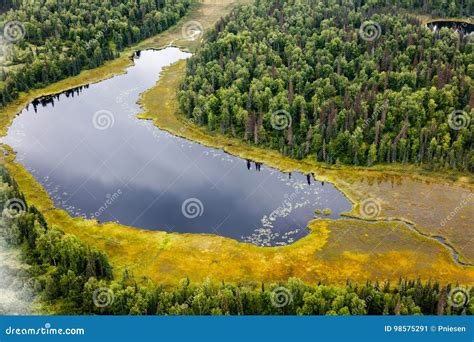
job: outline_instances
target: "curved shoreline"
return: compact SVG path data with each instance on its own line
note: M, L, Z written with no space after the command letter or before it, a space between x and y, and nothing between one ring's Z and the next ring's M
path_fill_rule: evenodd
M259 247L228 241L224 238L212 236L194 236L182 234L181 236L160 232L148 233L150 232L137 233L137 229L120 225L110 224L97 224L91 221L85 221L68 217L66 213L54 207L47 195L36 180L19 165L13 165L14 162L11 155L8 159L11 164L9 170L14 169L21 180L24 190L27 196L35 199L36 204L40 203L39 207L47 211L48 221L59 224L64 224L68 227L68 232L78 235L97 245L106 250L112 250L113 255L119 269L129 260L120 255L119 251L125 248L124 242L131 245L139 241L143 243L142 247L143 251L148 251L154 253L155 246L149 250L147 244L154 243L161 247L160 251L153 260L147 261L147 257L151 255L140 254L146 267L151 266L157 267L155 260L160 256L161 262L161 249L165 255L167 246L176 246L176 240L181 241L179 245L181 252L198 241L209 240L209 244L216 244L222 246L222 258L224 267L230 267L225 258L231 249L237 244L236 253L248 254L266 261L269 253L259 250ZM223 146L213 146L241 158L259 161L263 159L275 159L270 163L264 162L268 165L282 171L300 171L304 173L315 172L318 179L332 182L341 192L355 204L359 202L347 189L350 184L344 185L337 181L330 180L335 176L329 172L337 172L340 170L317 166L307 161L291 161L287 160L280 162L279 157L271 151L267 151L265 154L259 154L258 150L251 147L242 147L230 140ZM112 66L113 71L105 74L109 75L101 79L100 76L92 75L93 81L87 82L87 76L85 77L86 82L67 88L72 88L86 84L95 83L125 72L127 67L130 66L130 54L123 65L124 60L120 59L115 61L117 65ZM143 105L142 98L149 92L153 92L153 87L141 95L139 102L142 106L143 112L137 116L142 119L151 119L159 128L167 131L170 133L204 145L209 146L208 143L185 136L184 131L179 134L168 128L167 129L156 123L156 116L148 114L146 109ZM375 173L402 175L407 176L406 170L393 170L398 167L392 164L391 169L384 170L384 166L370 169L364 168L347 168L348 171L361 171ZM437 182L453 184L451 180L447 180L445 175L439 175L439 178L435 173L431 173L427 176L420 174L420 170L409 170L409 176L417 177L419 179L431 179ZM305 242L297 245L293 244L282 249L280 247L264 248L282 252L282 258L289 251L294 251L301 248L300 253L306 251L304 246L315 237L313 236ZM254 279L262 279L269 276L266 272L264 277L261 270L254 271L248 274L249 278L252 274ZM471 184L464 182L457 181L455 185L464 187L473 188ZM251 267L255 264L250 264L243 259L241 267ZM184 263L192 267L191 260L185 260ZM449 263L449 270L452 265L462 266L456 263ZM278 278L279 274L273 274L271 279ZM206 272L211 272L209 268L213 264L208 264ZM141 47L130 49L136 51L145 48ZM209 141L216 138L211 135L208 135ZM175 111L172 110L167 114L176 115ZM437 276L442 278L441 273L436 273L435 277ZM183 76L179 73L175 73L176 77ZM103 71L110 67L104 67L100 69ZM453 274L452 279L456 279L457 275ZM213 275L219 274L219 272L213 271ZM172 274L165 279L173 278ZM465 275L467 279L471 279L469 275ZM314 264L307 264L307 266L314 266ZM193 275L200 273L197 270ZM0 127L0 134L2 129L6 127ZM176 258L180 255L178 250ZM54 87L48 87L48 89L54 89ZM460 173L457 177L463 177ZM266 263L261 265L268 267ZM160 44L161 48L166 45ZM112 74L114 70L118 73ZM412 270L407 270L407 272L412 272ZM152 45L157 42L151 42ZM77 80L75 80L69 83L73 83ZM60 92L68 89L62 89ZM175 72L174 68L171 73ZM83 76L80 80L84 80ZM48 95L47 91L44 95ZM271 262L270 258L267 262ZM326 261L318 261L323 263Z
M464 23L472 25L474 25L474 17L473 15L473 19L469 18L463 19L465 18L441 18L429 19L423 22L425 23L422 24L428 25L432 23L443 22L451 22Z
M355 214L360 201L350 191L352 185L337 176L338 171L349 171L353 169L342 170L320 167L311 161L305 160L298 161L280 155L280 153L272 150L267 150L263 152L262 148L248 145L234 138L230 138L219 134L205 132L204 128L195 125L177 112L176 104L169 100L164 106L160 103L160 110L154 107L156 104L153 99L155 94L168 88L168 84L164 87L160 82L168 82L161 77L156 86L143 93L137 103L143 108L143 112L137 116L142 119L151 120L157 127L169 133L209 147L220 149L231 155L261 163L284 172L299 172L305 174L314 174L314 178L319 181L326 181L331 183L349 199L353 205L352 214ZM467 262L463 261L464 257L449 243L447 238L440 235L436 241L444 245L457 256L453 259L460 265L471 265ZM181 61L163 69L163 73L168 73L174 76L183 74L184 65ZM433 235L416 227L415 233L433 240ZM472 190L472 186L464 184L456 185ZM362 171L370 171L387 173L380 170L369 170ZM399 218L400 222L408 222L403 218ZM154 115L157 111L161 115Z
M271 255L278 256L278 258L292 259L291 255L295 253L303 253L304 256L307 252L314 253L307 250L310 246L314 246L316 240L318 244L322 244L325 242L319 240L320 233L318 228L309 235L309 238L304 238L295 243L285 247L260 248L255 246L237 242L229 239L213 236L204 235L196 236L186 234L170 234L159 232L140 232L136 229L113 224L96 224L90 221L85 221L81 219L74 219L70 217L64 212L55 208L50 199L42 204L52 203L51 204L48 208L53 210L47 212L48 221L57 223L64 222L64 226L69 226L68 231L83 237L87 236L88 241L96 241L95 243L100 242L101 248L107 250L111 248L120 250L126 240L128 245L128 243L136 238L140 239L144 238L150 241L158 241L164 238L163 242L158 243L158 245L163 246L153 259L150 261L142 260L147 264L142 266L155 268L155 262L161 261L162 255L166 253L166 246L170 244L164 241L174 240L178 239L182 241L186 241L186 246L190 246L198 241L202 241L198 244L203 244L203 241L208 241L208 243L221 246L217 250L219 250L219 258L224 265L228 263L227 256L230 250L234 249L240 251L237 253L244 253L250 255L258 256L259 260L258 262L262 263L261 258L266 259ZM306 265L312 267L326 265L327 261L322 260L312 263ZM243 260L239 260L238 267L247 267L253 265ZM127 267L127 263L123 264L121 263L117 264L116 256L114 265L120 266L117 270L118 274L120 271L121 267ZM248 277L252 277L254 279L262 279L260 275L254 274L255 271L249 273ZM413 274L413 269L403 269L401 274ZM34 198L41 193L44 193L44 188L43 191L36 192L38 191L29 192L28 195L35 194ZM346 277L358 280L362 280L348 272ZM227 279L225 275L217 276L215 272L211 273L218 278L223 277L222 279ZM271 258L259 267L260 268L264 265L269 266L268 261L271 265ZM134 237L132 239L126 238L124 241L122 237L129 236L132 233ZM189 266L185 269L193 268L193 264L189 264L190 260L186 260ZM110 229L118 229L114 234L110 235ZM329 280L334 277L325 280L330 282L334 281L337 282L340 280ZM346 259L345 254L341 254L340 258ZM373 277L368 275L362 277L367 279ZM179 257L181 253L178 251L175 257ZM235 276L234 280L238 279L243 276ZM458 279L456 275L453 275L453 280ZM188 274L196 274L194 270L190 273L186 272ZM106 234L98 232L103 231L109 232ZM443 267L436 262L437 267ZM357 262L358 267L363 267L363 264L359 265ZM30 174L28 178L34 180ZM462 266L456 263L453 263L453 265ZM287 276L293 275L293 273L289 273ZM279 277L277 274L271 277ZM87 230L86 226L92 228ZM135 256L133 260L137 260ZM346 261L350 263L350 259ZM184 260L180 259L182 263ZM233 260L229 262L232 264ZM346 274L344 270L342 273ZM344 191L343 193L347 195Z
M204 146L221 150L230 155L243 159L249 159L253 161L262 163L281 172L299 172L305 174L313 174L315 180L320 181L326 181L332 184L346 197L353 203L353 213L359 202L346 191L346 186L336 181L331 177L323 176L317 173L318 170L325 169L319 167L315 170L312 164L309 170L299 166L288 168L283 167L270 163L266 159L251 158L228 149L234 144L230 143L226 146L214 146L205 142L190 138L184 134L184 130L177 132L166 127L160 126L153 117L148 117L144 114L146 109L143 103L143 99L147 93L153 90L153 87L140 94L137 102L144 110L136 115L137 118L147 120L153 120L155 125L160 129L178 137L200 144ZM351 219L371 223L383 222L390 223L390 222L401 223L408 227L414 232L419 235L437 242L441 244L451 252L454 262L460 266L470 267L474 265L461 260L461 255L451 243L443 236L438 235L436 236L426 233L417 228L415 224L409 223L403 219L382 218L379 220L368 220L348 215ZM58 93L43 95L32 101L40 101L45 98L56 96L69 91L96 83L104 81L112 77L127 73L128 68L134 65L133 59L134 53L129 58L131 65L119 74L108 77L103 80L98 80L88 84L64 90ZM186 61L182 60L164 68L160 75L157 84L160 82L161 74L173 66ZM136 51L151 50L160 50L166 47L159 47L140 50ZM46 210L62 210L54 206ZM295 163L304 163L304 161L298 161L294 160ZM78 220L83 220L80 218L75 218L71 217L71 219ZM8 145L7 151L12 149ZM134 227L128 227L132 229L138 229ZM246 243L235 240L238 243ZM210 235L208 234L197 234L200 235ZM271 247L260 247L263 248L273 248Z

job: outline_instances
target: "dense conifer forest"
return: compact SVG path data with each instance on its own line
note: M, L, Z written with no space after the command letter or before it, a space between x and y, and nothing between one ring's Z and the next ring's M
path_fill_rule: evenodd
M31 279L25 284L57 313L70 314L200 315L333 315L412 315L417 314L436 315L462 315L474 313L474 303L468 299L474 297L474 288L467 288L454 285L400 279L397 284L373 282L362 284L353 284L349 280L345 286L338 286L323 284L308 285L293 277L286 282L270 284L258 283L227 284L223 282L219 284L206 280L201 283L191 283L189 279L184 279L174 287L165 287L145 279L138 282L128 270L118 279L113 279L112 268L105 254L87 245L74 236L65 234L60 227L49 226L40 212L34 206L29 206L14 180L9 175L5 169L0 169L0 207L4 208L0 221L0 238L4 238L11 244L23 248L26 259L31 266Z
M333 1L257 0L254 4L237 9L229 16L218 23L202 47L188 62L187 75L180 93L180 108L184 114L200 125L253 144L279 150L286 155L299 159L308 157L319 162L368 166L385 163L412 163L430 168L444 168L474 171L473 128L471 122L474 112L474 39L467 31L444 28L433 31L421 23L416 13L451 16L466 16L473 13L472 1Z
M206 33L203 44L187 63L186 74L178 94L180 110L186 116L212 133L217 132L300 159L308 158L326 164L368 166L393 163L415 164L432 169L446 169L474 172L473 130L474 106L474 40L465 30L442 28L434 30L421 23L421 16L464 18L474 14L473 2L468 0L255 0L255 4L238 7ZM365 283L354 283L349 278L345 284L307 283L300 279L292 278L273 283L249 281L239 283L185 278L173 285L136 277L130 271L116 272L106 253L70 234L66 228L48 223L44 215L30 204L6 169L0 166L0 238L22 250L30 279L24 284L37 296L47 314L139 315L474 315L474 286L399 278L397 282L369 280ZM127 47L169 28L188 12L193 0L39 0L0 0L0 109L18 98L19 93L43 87L114 59ZM91 234L90 242L98 237Z
M19 92L42 87L71 76L77 75L81 70L94 68L116 57L124 48L163 31L177 22L186 12L192 0L111 0L107 1L97 0L80 1L74 0L63 1L55 0L51 1L3 0L0 4L0 8L9 10L0 15L0 28L2 33L0 55L0 108L18 97Z

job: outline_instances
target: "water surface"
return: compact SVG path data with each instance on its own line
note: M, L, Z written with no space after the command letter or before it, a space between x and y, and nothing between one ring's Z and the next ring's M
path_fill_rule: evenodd
M437 21L431 22L427 24L429 28L436 31L441 29L444 28L450 28L459 32L461 32L464 34L472 34L474 31L474 24L468 23L469 22L452 21L447 20L443 21Z
M341 213L352 210L349 200L331 184L315 182L313 176L294 173L290 175L172 135L157 128L151 122L137 119L140 108L136 103L140 94L155 84L163 67L190 56L174 47L158 51L144 51L135 57L135 65L129 68L127 73L95 84L36 101L17 116L3 141L17 151L17 158L47 190L57 207L64 209L72 216L96 219L101 222L113 221L144 229L186 233L205 233L216 234L264 246L289 244L308 234L307 224L314 216L314 209L331 208L330 218L337 219Z

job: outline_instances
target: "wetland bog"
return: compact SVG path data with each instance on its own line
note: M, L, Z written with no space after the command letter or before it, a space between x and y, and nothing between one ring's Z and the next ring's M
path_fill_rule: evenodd
M235 191L241 192L241 183L273 173L278 194L263 197L272 200L267 208L257 196L251 206L257 213L241 214L249 208L241 208L233 222L257 220L281 207L285 208L285 199L293 193L294 185L319 192L307 195L311 204L297 209L304 212L297 223L300 235L290 240L273 239L273 243L264 243L243 237L252 237L257 226L243 234L230 225L219 234L197 220L192 227L180 224L190 222L181 216L181 205L188 198L198 198L198 189L175 200L173 207L180 221L165 228L166 222L153 223L157 215L140 225L125 218L129 205L119 206L126 196L116 196L118 189L126 193L126 187L122 186L123 175L119 171L126 166L118 161L107 170L118 183L110 184L100 178L84 192L76 204L62 204L74 191L56 188L61 178L60 167L56 170L56 184L51 184L50 170L42 171L34 162L34 153L27 155L19 147L3 146L8 153L5 163L29 201L42 211L50 224L59 227L108 253L117 276L125 269L132 270L135 275L170 285L187 276L196 281L209 277L218 281L249 282L286 280L290 277L299 277L307 282L323 281L342 284L348 279L364 282L368 279L422 278L470 284L474 283L474 269L456 264L450 251L441 244L414 232L401 223L377 222L368 224L362 221L339 219L343 212L360 218L364 201L369 199L376 204L376 213L365 219L401 219L412 223L421 231L429 235L441 235L458 251L460 260L467 263L474 263L474 242L472 194L472 179L454 172L452 181L439 174L421 171L401 164L368 169L344 167L326 167L311 160L296 161L283 156L276 151L264 150L215 133L209 133L178 114L176 93L185 71L185 60L162 67L159 82L147 75L148 82L143 87L124 94L112 87L107 92L120 108L133 109L123 117L114 116L114 126L127 133L131 127L123 124L132 120L135 129L148 135L148 143L172 141L171 160L185 150L191 167L186 177L189 185L201 173L193 163L201 157L214 163L209 172L213 173L216 181L225 174L227 186L235 182ZM130 55L136 50L174 45L193 51L201 43L180 39L182 22L174 28L124 52L120 58L94 70L87 71L78 76L30 93L8 107L0 119L2 136L10 129L19 133L8 145L15 145L22 136L21 129L12 122L15 115L36 98L50 96L43 107L39 100L37 115L32 105L22 115L38 122L29 128L34 131L43 129L41 111L55 103L54 111L65 112L65 118L75 114L69 104L82 99L77 89L61 96L58 103L56 94L83 85L83 93L96 89L94 83L108 78L113 85L132 64ZM109 140L102 146L100 141L82 152L83 163L77 168L70 164L71 174L82 175L73 181L76 187L87 178L82 178L110 149L116 147L117 141ZM191 13L187 20L200 19L206 29L232 8L234 1L218 4L208 1ZM95 213L112 197L116 212ZM83 123L92 124L92 115L108 106L87 109L88 116ZM462 199L468 201L461 212L450 219L445 219L459 207ZM218 169L231 163L238 172L227 174ZM315 215L314 210L332 208L329 216ZM202 201L205 213L219 204ZM150 182L158 182L151 171L147 183L139 186L147 189ZM171 173L169 178L163 178L161 187L171 184L174 178ZM74 136L63 132L62 139L71 144ZM232 198L217 201L233 206ZM281 234L295 231L287 224ZM40 154L43 147L30 143ZM97 157L95 148L106 150ZM86 194L92 189L101 189L99 193ZM136 193L137 200L150 201ZM142 111L138 118L149 120L135 120L135 114ZM126 161L132 151L121 156ZM108 131L96 130L97 136ZM137 106L137 95L144 91L140 98ZM168 172L177 171L166 165ZM259 174L255 163L261 164ZM128 226L141 226L144 230ZM309 185L306 175L311 175Z
M78 217L82 213L57 209L45 186L40 185L19 161L15 161L13 153L8 154L7 165L29 200L44 212L48 221L104 250L109 254L118 274L126 268L132 270L134 274L169 284L187 276L198 281L206 277L234 282L243 281L273 281L295 276L309 282L320 280L330 282L342 283L349 278L359 282L365 279L397 279L401 277L418 277L472 283L474 275L472 268L455 264L450 251L441 244L413 232L401 223L376 222L368 224L362 221L304 218L309 222L307 235L286 246L274 247L260 247L214 235L178 233L160 231L138 230L114 222L104 223ZM182 61L163 68L158 84L143 94L139 102L144 111L139 118L152 120L161 129L203 144L194 146L199 150L206 145L231 153L216 152L215 158L226 165L233 155L241 156L239 169L248 177L260 176L267 171L281 177L279 182L294 184L307 187L313 185L319 191L324 180L326 189L335 183L330 196L343 192L352 203L348 200L343 208L330 212L335 218L344 211L351 211L354 216L360 216L360 205L366 198L375 198L380 207L374 218L398 217L413 221L419 229L429 232L440 226L441 220L451 209L444 203L445 211L438 210L428 196L415 196L430 191L455 207L458 194L471 192L468 184L375 171L325 169L310 161L299 162L284 157L273 151L263 151L217 135L210 135L175 115L174 83L179 79L179 73L184 65ZM463 260L467 260L469 247L453 243ZM149 125L146 132L156 139L150 131L152 122L135 120L137 125ZM469 215L456 218L469 230ZM327 204L309 205L312 215L316 209L324 209ZM97 111L91 109L85 121L92 126L92 114ZM39 121L42 117L30 107L30 115ZM175 138L157 129L158 137ZM307 175L313 173L316 179L307 184ZM134 120L135 112L124 116L125 120ZM289 193L282 191L283 196L275 203L281 203ZM256 171L255 162L262 163L261 172ZM39 104L38 110L53 105L46 100L45 107ZM59 109L68 98L55 103ZM183 146L189 148L190 143L183 140ZM290 171L293 175L292 182L287 178ZM252 160L249 171L247 160ZM113 92L115 101L119 92ZM338 273L328 271L337 268ZM409 204L411 198L416 205ZM105 195L111 192L105 188ZM130 106L135 106L135 98ZM271 167L281 171L271 171Z

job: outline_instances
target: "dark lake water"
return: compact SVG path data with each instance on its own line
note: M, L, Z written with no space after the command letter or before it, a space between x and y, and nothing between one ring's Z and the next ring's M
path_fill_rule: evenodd
M464 33L465 34L470 34L474 32L474 25L466 22L448 21L438 21L434 22L428 23L429 28L438 30L442 28L449 28L457 30Z
M331 208L331 214L327 216L337 220L342 212L351 211L351 202L331 184L316 182L311 176L295 173L291 175L229 155L220 150L209 148L169 134L155 127L151 122L137 119L140 108L136 103L140 94L155 84L163 67L190 56L174 47L158 51L144 51L135 58L135 65L129 68L127 73L92 85L36 101L17 116L2 142L12 146L17 153L17 158L47 190L57 206L75 217L93 218L103 222L115 221L125 225L146 229L185 233L205 233L216 234L264 246L289 244L308 234L307 224L314 216L314 209Z

